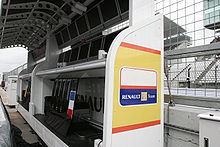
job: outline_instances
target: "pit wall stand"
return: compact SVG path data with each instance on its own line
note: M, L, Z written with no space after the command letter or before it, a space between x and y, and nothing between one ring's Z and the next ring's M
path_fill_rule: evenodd
M31 115L38 114L44 114L44 110L45 96L47 96L51 95L53 86L53 82L48 79L37 76L36 73L42 70L47 69L55 68L57 65L58 56L57 51L59 50L58 47L55 37L53 34L48 33L47 37L46 50L46 54L45 52L46 58L46 59L44 62L37 65L36 66L32 72L31 81L32 81L31 86L31 97L29 107L30 113Z
M163 147L163 66L163 15L156 15L132 26L122 32L116 37L111 46L107 57L105 81L105 101L103 142L101 143L103 147L135 147L133 146L144 147L148 146L153 147Z

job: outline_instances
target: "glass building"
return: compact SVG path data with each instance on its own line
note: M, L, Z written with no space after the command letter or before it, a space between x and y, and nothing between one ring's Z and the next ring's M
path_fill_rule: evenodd
M177 25L173 26L171 22L167 22L169 27L169 28L165 30L165 35L166 33L165 40L165 49L168 48L173 49L173 44L178 44L180 41L185 43L186 44L178 47L181 48L191 47L209 44L215 39L218 35L217 27L208 27L209 25L215 26L215 23L219 22L219 10L218 10L220 7L219 2L220 0L155 0L156 5L156 12L164 14L165 16L174 22L179 25ZM178 32L174 35L173 35L172 31L174 31Z
M218 29L220 24L219 25L220 21L220 0L204 0L204 26L210 29L216 29L214 28Z
M185 53L185 49L190 50L200 50L200 48L208 48L213 46L209 44L216 43L215 46L220 46L220 44L215 42L220 42L220 0L155 0L156 6L156 12L165 15L168 21L167 22L165 18L164 41L165 51L170 50L174 50L181 49L183 54ZM171 89L171 93L175 95L175 94L197 96L220 97L220 92L219 88L220 82L220 67L219 69L220 62L218 54L214 53L209 55L205 55L201 56L198 52L193 56L189 57L185 56L180 58L170 59L164 60L167 64L166 69L167 75L165 78L165 93L168 94L169 93L168 84Z

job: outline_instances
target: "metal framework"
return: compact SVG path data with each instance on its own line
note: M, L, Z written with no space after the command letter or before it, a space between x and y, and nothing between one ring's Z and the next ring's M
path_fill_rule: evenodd
M1 29L0 48L2 48L10 46L14 46L18 44L24 45L30 49L34 49L38 47L41 43L45 41L48 32L52 32L64 25L70 24L73 17L77 14L76 11L71 11L77 9L75 4L79 4L85 7L85 9L95 0L82 0L78 1L70 0L15 0L5 0L2 4L2 14L1 18L2 20Z

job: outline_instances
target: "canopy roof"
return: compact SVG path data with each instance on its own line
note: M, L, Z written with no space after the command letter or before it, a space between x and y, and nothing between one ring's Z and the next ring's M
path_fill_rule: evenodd
M81 14L86 11L88 6L92 4L96 0L36 0L3 0L2 5L1 26L0 24L1 33L0 48L9 47L7 46L23 45L26 47L33 49L37 48L45 41L47 32L56 30L60 27L67 24L71 23L71 19L75 16Z
M48 32L52 32L55 34L58 44L59 48L61 48L78 43L80 40L84 39L94 38L94 36L98 36L105 29L125 21L128 20L128 8L129 0L3 0L0 30L1 28L0 48L11 47L11 46L22 45L29 48L27 49L32 51L32 55L35 57L43 57L45 53L46 44L45 42ZM183 28L171 20L165 17L164 22L164 36L171 36L185 32Z

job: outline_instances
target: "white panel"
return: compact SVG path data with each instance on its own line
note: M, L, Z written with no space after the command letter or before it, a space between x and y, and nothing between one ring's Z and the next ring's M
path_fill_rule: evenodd
M129 18L130 26L132 26L143 21L152 16L153 16L155 11L154 10L154 0L130 0L129 7Z
M199 117L200 117L199 130L200 133L199 136L200 143L200 147L219 147L220 145L220 138L219 140L220 132L220 112L216 111L217 112L208 112L204 114L200 114ZM207 144L209 144L206 146L205 140L207 140Z
M161 33L161 29L163 28L163 22L162 22L159 20L152 19L148 19L148 22L152 22L146 26L143 26L143 28L141 28L134 32L131 32L128 37L125 38L124 42L132 44L141 46L150 48L151 49L162 51L162 47L161 49L162 44L157 43L158 41L158 37L163 38L163 33ZM145 27L147 28L144 28ZM148 29L149 28L151 29Z
M130 131L114 134L112 138L115 141L112 143L112 147L160 147L162 143L160 142L164 140L161 139L161 125L157 125L159 126L155 126L139 129ZM122 142L121 140L124 140L126 137L126 141ZM153 145L155 146L148 146L150 145L154 144ZM137 137L138 135L138 139Z
M100 108L101 106L101 111L99 112L98 113L95 109L90 111L90 115L92 116L92 119L97 121L98 122L103 123L103 105L102 103L100 107L100 100L102 99L103 102L104 94L104 78L99 78L101 79L96 78L92 78L90 79L80 79L79 82L78 87L77 94L84 97L87 101L88 100L90 96L92 98L93 106L94 108L95 106L95 96L97 99L97 108Z
M156 72L152 71L142 70L143 69L138 69L126 68L126 67L121 70L121 85L132 86L156 86L157 84L157 77Z
M106 147L136 147L134 146L141 147L162 147L163 143L163 129L162 124L163 126L163 111L161 111L161 125L148 128L133 130L132 133L126 134L129 132L120 133L112 135L112 120L113 104L114 82L114 77L115 61L117 50L122 42L124 42L132 44L150 48L156 50L161 51L161 73L163 73L163 15L158 15L144 21L121 32L115 39L111 45L108 54L106 65L105 93L105 113L104 117L103 136L103 145ZM161 82L161 110L163 110L163 80ZM159 75L163 79L163 74ZM140 135L137 139L137 133ZM134 142L134 144L131 143Z

